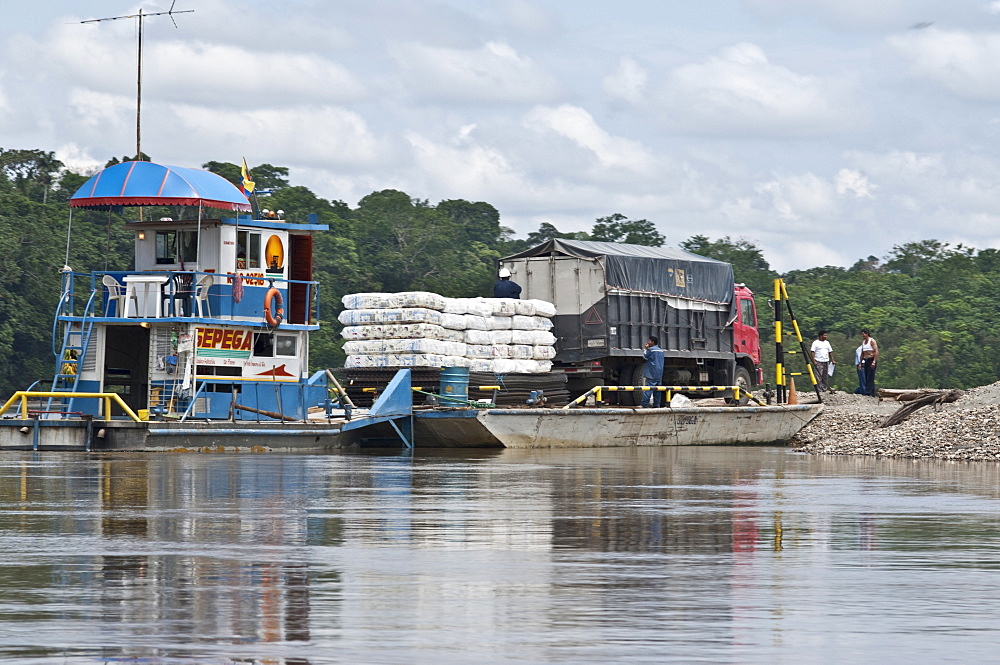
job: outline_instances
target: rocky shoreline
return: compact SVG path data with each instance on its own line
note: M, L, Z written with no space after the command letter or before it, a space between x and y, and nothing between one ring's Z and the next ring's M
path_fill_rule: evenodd
M978 461L1000 461L1000 382L970 390L954 403L921 408L899 425L883 428L878 426L886 417L896 412L904 403L839 392L824 396L825 410L798 434L789 444L811 454L842 455L864 455L892 458L929 458ZM799 392L800 403L815 401L815 394Z

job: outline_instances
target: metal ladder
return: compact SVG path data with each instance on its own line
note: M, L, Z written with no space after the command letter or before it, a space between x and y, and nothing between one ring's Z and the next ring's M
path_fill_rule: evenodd
M89 346L94 325L91 315L97 291L93 290L84 311L83 321L66 323L61 349L56 355L56 366L51 388L51 392L76 392L82 367ZM46 403L44 419L55 418L72 410L72 398L56 397L49 397ZM72 313L72 291L68 289L60 305L68 312Z

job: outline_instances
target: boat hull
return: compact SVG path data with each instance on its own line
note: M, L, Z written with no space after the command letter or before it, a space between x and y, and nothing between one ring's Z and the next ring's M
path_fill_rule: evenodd
M101 421L57 420L5 420L0 423L0 450L141 451L145 452L168 451L315 451L347 447L356 443L356 435L351 432L342 432L337 424L324 422L281 423L276 421L252 423L214 422Z
M821 411L823 405L793 405L789 406L664 408L658 409L497 409L466 412L416 413L417 445L470 446L499 445L508 448L590 448L605 447L785 444Z

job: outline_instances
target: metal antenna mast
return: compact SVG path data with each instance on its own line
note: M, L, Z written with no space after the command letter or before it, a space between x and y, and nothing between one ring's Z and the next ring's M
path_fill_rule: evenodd
M193 13L195 10L188 10L174 11L176 0L172 0L170 8L167 12L146 13L140 8L137 14L86 20L80 23L96 23L126 19L137 19L137 32L138 36L137 53L137 92L136 115L136 160L141 160L141 101L142 79L142 42L143 18L148 17L166 15L170 17L176 28L179 28L173 18L173 14L188 13Z

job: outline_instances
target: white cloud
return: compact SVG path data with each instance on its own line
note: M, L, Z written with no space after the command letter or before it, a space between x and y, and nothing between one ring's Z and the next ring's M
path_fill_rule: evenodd
M621 58L615 71L604 78L602 82L602 86L606 93L613 98L620 98L632 104L639 104L643 98L648 78L648 74L632 57Z
M415 132L410 132L407 137L412 148L417 168L432 184L434 190L454 193L453 198L466 198L487 200L508 199L520 193L525 195L534 188L529 179L516 169L502 152L495 148L476 143L465 136L459 141L460 145L446 145L435 142Z
M857 198L873 198L873 191L877 188L868 179L864 174L857 170L843 168L837 174L835 180L835 186L837 193L841 195L852 194Z
M856 112L844 102L839 83L814 76L798 74L783 66L771 63L763 50L755 44L742 43L723 49L718 55L707 58L704 62L681 65L672 71L661 95L667 123L691 130L709 133L744 133L790 135L822 135L837 132L857 121Z
M555 79L530 57L522 55L506 43L491 41L476 49L460 49L437 47L414 43L406 44L395 49L394 55L408 90L416 97L437 102L457 101L468 102L534 103L548 101L557 94L559 87Z
M84 88L73 88L70 92L68 102L74 116L75 124L90 129L97 129L105 127L122 127L134 122L135 106L135 99L91 90Z
M187 105L175 105L173 110L180 125L177 129L186 136L189 142L209 146L218 154L243 146L252 146L255 153L268 156L263 161L318 166L373 167L384 157L389 157L389 152L371 133L362 117L357 113L330 106L303 107L298 106L281 109L236 110L222 111Z
M995 101L1000 99L1000 88L996 85L1000 72L1000 32L967 32L955 30L940 30L933 27L925 30L911 31L889 37L888 44L909 63L910 74L931 81L966 99Z
M940 0L838 0L834 2L827 0L744 0L745 4L753 11L772 20L782 19L798 15L814 16L841 29L864 30L905 27L920 22L932 21L941 14Z
M319 55L248 49L231 45L179 42L157 44L145 59L145 77L162 97L175 98L182 95L190 101L208 101L219 102L241 99L255 106L287 106L307 99L312 103L340 103L363 100L367 95L366 90L346 68Z
M613 136L599 126L589 112L579 107L567 105L556 107L539 107L530 112L525 119L527 126L552 131L591 153L597 159L601 166L626 169L637 172L647 172L656 161L637 141Z

